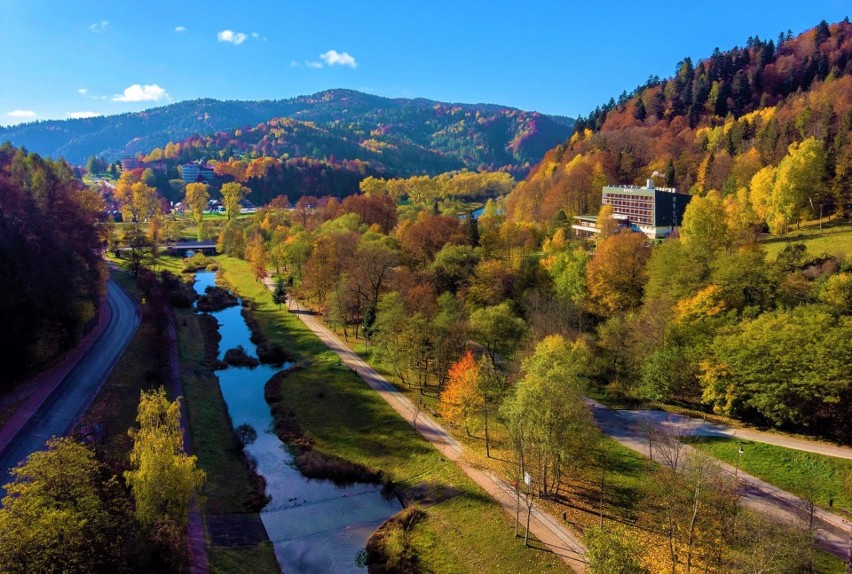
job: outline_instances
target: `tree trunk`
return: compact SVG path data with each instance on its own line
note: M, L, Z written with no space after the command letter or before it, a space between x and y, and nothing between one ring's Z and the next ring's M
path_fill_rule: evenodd
M600 498L600 506L599 510L600 518L600 525L603 529L604 521L604 504L605 482L606 460L602 457L601 468Z
M488 409L487 398L484 402L484 422L486 454L487 458L490 458L489 431L489 429L488 422L489 424L488 413Z
M519 537L519 519L520 501L519 494L520 490L519 485L516 484L515 488L516 492L516 512L515 533L515 537Z
M694 496L692 514L689 527L687 541L687 549L686 572L688 574L691 572L692 563L693 547L694 538L696 526L699 507L699 500L701 484L701 480L700 476L697 480L695 489L693 495Z

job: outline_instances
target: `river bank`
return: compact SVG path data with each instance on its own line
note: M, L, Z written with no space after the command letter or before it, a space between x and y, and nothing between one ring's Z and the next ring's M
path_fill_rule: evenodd
M383 496L383 484L346 481L345 486L330 480L311 480L298 471L295 456L309 451L295 452L281 441L275 431L275 423L265 397L265 386L276 374L288 372L293 364L281 365L231 366L215 371L233 427L254 440L246 440L244 449L253 466L266 482L266 494L269 501L259 514L282 570L286 572L306 572L311 573L364 571L355 561L370 534L402 507L397 501ZM258 354L257 341L263 343L262 338L253 337L243 312L239 307L230 307L210 314L219 322L220 340L217 359L221 361L234 349L240 347L245 356L256 359ZM214 280L213 273L203 272L196 275L195 291L203 292Z

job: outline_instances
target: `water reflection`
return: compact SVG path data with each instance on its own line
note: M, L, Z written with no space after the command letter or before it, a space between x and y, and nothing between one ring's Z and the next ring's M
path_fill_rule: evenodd
M283 571L289 573L364 572L354 564L356 553L364 547L369 536L382 523L402 508L396 499L386 500L381 496L381 485L357 484L347 487L337 487L329 480L307 480L293 465L293 456L274 433L272 416L264 397L264 385L279 369L264 364L253 369L231 367L217 372L221 389L234 427L244 424L250 425L258 432L257 440L246 448L247 454L257 460L257 470L267 480L267 493L272 499L260 515ZM241 344L249 355L256 356L256 346L249 341L250 332L237 306L211 314L219 321L221 337L219 358L229 349ZM201 272L196 275L195 289L200 293L215 281L213 272Z

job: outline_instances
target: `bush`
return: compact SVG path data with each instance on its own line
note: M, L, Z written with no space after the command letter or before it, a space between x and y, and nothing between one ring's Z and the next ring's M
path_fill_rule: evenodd
M198 299L197 306L198 310L204 312L213 312L222 310L229 307L237 305L238 301L237 297L230 292L217 286L210 286L205 289L205 293Z
M262 364L283 365L284 363L292 360L292 356L279 345L273 345L269 343L262 343L257 346L257 355L259 360Z
M239 367L246 367L253 368L259 365L259 361L258 360L248 355L240 344L236 348L227 350L224 355L224 361L227 365Z
M206 256L202 253L194 253L192 257L188 258L184 261L182 269L184 273L188 273L207 269L208 266L215 265L218 269L218 263L211 257Z
M257 432L252 426L246 423L238 426L234 429L235 434L243 447L253 444L257 438Z
M419 572L418 558L410 541L411 532L417 524L426 518L426 513L415 505L403 510L380 526L370 537L366 546L366 556L364 560L370 574L415 574Z
M331 480L338 486L348 486L358 482L376 484L382 482L382 475L381 471L372 470L362 464L356 463L331 455L318 452L314 450L307 450L296 456L294 461L296 468L307 478L327 479Z

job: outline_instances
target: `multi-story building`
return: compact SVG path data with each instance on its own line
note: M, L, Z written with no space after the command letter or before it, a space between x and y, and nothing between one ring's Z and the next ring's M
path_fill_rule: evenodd
M190 163L182 164L181 169L181 178L186 183L192 183L200 181L205 181L209 183L215 180L215 174L212 167L206 164L199 162L194 162Z
M685 209L691 199L691 195L679 193L676 188L656 188L652 180L648 180L647 187L631 186L604 186L602 192L602 205L612 205L614 218L620 227L625 227L643 233L651 239L659 239L667 237L681 224ZM571 227L580 233L600 233L595 217L590 216L575 217L576 223Z
M143 162L135 157L130 156L126 156L121 158L120 162L122 171L127 171L140 168L144 169L149 168L155 171L167 172L167 164L163 161Z
M140 167L140 163L138 159L130 156L126 156L121 158L120 162L122 171L127 171L135 169Z

